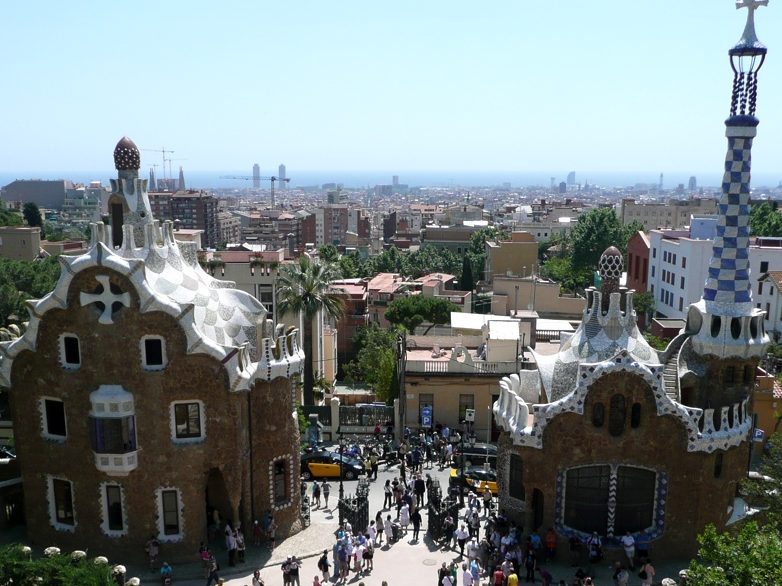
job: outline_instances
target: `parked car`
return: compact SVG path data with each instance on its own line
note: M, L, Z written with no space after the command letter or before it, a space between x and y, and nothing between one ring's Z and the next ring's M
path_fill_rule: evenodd
M315 477L340 477L340 454L335 452L322 451L318 452L309 453L301 455L301 475L303 479L309 480ZM344 455L342 457L342 470L344 479L349 480L355 479L364 472L364 467L359 461Z
M476 443L471 446L466 444L463 446L464 454L464 462L462 462L462 444L455 444L453 453L452 466L459 467L463 465L467 467L488 462L491 468L496 468L498 450L496 445L487 443Z
M471 466L465 468L464 475L461 474L461 468L451 468L449 482L449 486L457 488L462 485L469 490L475 490L478 494L482 495L487 486L495 497L499 494L497 482L497 476L496 471L491 469L487 470L482 466Z

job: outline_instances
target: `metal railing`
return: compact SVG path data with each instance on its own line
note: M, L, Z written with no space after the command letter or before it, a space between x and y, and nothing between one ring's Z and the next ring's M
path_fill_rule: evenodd
M386 421L394 421L394 407L378 405L363 405L359 406L339 406L339 422L340 426L362 426L367 427L379 422L384 428Z

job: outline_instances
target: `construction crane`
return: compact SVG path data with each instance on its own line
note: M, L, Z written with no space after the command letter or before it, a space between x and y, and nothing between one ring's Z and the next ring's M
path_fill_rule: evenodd
M220 176L220 179L239 180L267 180L271 182L271 208L274 209L275 207L275 182L279 181L288 182L290 181L290 178L281 178L274 176L262 176L258 177L250 176Z
M166 178L166 164L167 160L166 154L172 154L176 151L165 149L165 147L161 147L160 149L141 149L142 151L151 152L157 152L162 153L163 161L163 165L164 181Z

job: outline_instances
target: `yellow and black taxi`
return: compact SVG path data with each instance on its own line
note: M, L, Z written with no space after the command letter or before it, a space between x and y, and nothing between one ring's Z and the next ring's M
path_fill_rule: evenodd
M343 479L350 480L356 479L360 474L364 473L364 467L359 461L346 455L341 456L338 452L320 451L320 452L306 453L301 456L301 477L305 480L327 477L340 478L340 468L342 468ZM342 460L342 466L340 466L340 457Z
M484 493L487 487L494 496L498 495L497 475L495 470L489 468L488 470L481 466L469 466L465 468L463 477L460 468L451 468L449 482L449 486L456 488L463 484L467 490L473 490L480 495Z

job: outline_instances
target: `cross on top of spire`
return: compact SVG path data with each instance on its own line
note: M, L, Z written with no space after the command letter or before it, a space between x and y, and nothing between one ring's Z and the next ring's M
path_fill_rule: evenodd
M754 13L757 8L768 5L768 0L736 0L736 9L748 8L747 20L742 37L737 47L745 47L749 48L753 47L762 46L759 41L756 35L754 25Z

